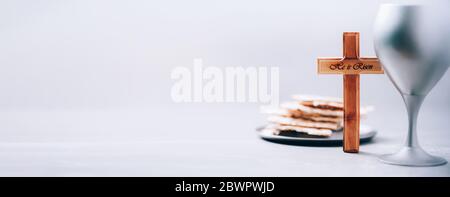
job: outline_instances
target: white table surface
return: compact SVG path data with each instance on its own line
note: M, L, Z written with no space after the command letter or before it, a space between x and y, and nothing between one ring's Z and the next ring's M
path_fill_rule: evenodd
M0 176L450 176L450 164L437 167L403 167L384 164L377 161L378 155L395 151L403 142L406 132L406 114L402 111L395 111L382 116L379 110L366 120L380 131L372 143L361 146L359 154L344 154L340 147L309 147L282 145L264 141L258 138L255 128L265 123L264 116L259 114L256 107L229 105L199 104L181 105L167 107L163 106L154 109L124 110L14 110L0 111ZM449 126L448 111L438 113L430 109L424 111L419 118L423 121L419 124L421 144L430 152L450 160Z

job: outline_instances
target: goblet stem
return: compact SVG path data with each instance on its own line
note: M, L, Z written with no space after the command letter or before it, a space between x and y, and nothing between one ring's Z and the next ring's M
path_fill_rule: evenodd
M408 133L407 137L406 146L411 148L416 147L420 147L418 142L417 133L417 119L420 108L425 96L421 95L415 95L403 94L402 92L402 96L407 109L408 115Z
M384 155L380 156L380 160L386 163L395 165L414 166L431 166L442 165L446 163L446 160L442 158L430 155L421 148L418 141L416 124L419 111L422 103L425 97L424 95L417 95L405 94L401 93L406 106L408 114L408 133L406 142L404 147L398 152L394 154Z

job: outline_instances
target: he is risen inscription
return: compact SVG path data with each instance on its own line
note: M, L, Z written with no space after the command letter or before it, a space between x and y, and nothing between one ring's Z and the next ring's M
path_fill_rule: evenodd
M384 72L378 58L360 58L359 53L359 32L344 32L343 37L343 58L318 58L317 61L319 74L343 74L343 80L344 94L343 98L344 106L344 121L343 148L344 152L353 153L359 152L359 147L360 139L359 135L360 123L360 81L359 74L383 74Z

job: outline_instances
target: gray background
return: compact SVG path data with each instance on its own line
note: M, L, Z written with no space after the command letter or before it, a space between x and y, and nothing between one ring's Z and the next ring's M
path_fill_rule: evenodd
M375 106L376 110L366 122L379 130L378 141L365 147L373 152L357 155L344 155L339 148L314 148L281 146L259 141L253 128L265 123L264 116L258 113L258 104L173 103L169 92L175 81L170 78L170 72L177 66L192 67L193 58L203 58L204 66L280 66L280 100L288 100L291 94L299 93L342 96L342 76L320 76L316 74L315 57L320 56L341 56L342 31L361 31L361 56L374 56L372 27L379 3L412 1L360 1L356 0L274 1L249 0L205 1L196 0L136 1L87 0L75 1L0 1L0 157L0 175L44 175L51 176L92 175L184 175L255 176L350 175L450 176L449 165L436 168L423 168L416 170L379 164L373 156L394 151L403 141L406 130L406 115L401 98L385 75L363 75L361 81L361 102ZM419 119L419 135L423 144L432 152L449 158L450 76L448 71L425 100ZM325 166L331 159L336 164L337 172ZM271 168L274 164L287 167L285 171ZM448 1L436 1L448 6Z

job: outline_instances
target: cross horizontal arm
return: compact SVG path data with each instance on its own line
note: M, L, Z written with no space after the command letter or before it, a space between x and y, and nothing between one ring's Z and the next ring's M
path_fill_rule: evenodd
M372 58L367 58L352 59L332 58L318 58L317 62L318 66L318 73L321 74L383 74L384 72L380 62L377 58Z

